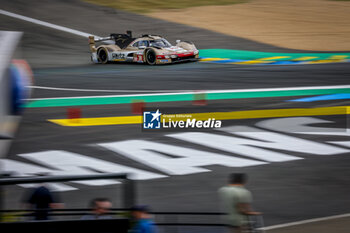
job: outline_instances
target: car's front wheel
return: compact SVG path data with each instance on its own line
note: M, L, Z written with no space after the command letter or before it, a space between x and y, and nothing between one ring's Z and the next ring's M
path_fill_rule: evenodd
M150 49L145 52L146 63L150 65L155 65L156 63L156 54L154 50Z

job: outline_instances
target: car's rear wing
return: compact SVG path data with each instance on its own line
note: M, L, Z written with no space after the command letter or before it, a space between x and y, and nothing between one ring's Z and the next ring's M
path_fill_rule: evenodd
M109 37L100 37L93 40L96 42L101 42L115 39L111 36L107 36Z
M132 31L126 31L126 34L113 33L109 35L111 36L105 37L101 37L95 38L95 36L89 36L89 43L91 52L96 52L96 48L95 43L98 42L104 42L108 44L113 44L117 45L121 48L124 48L132 42L136 38L132 38Z
M101 37L95 38L95 36L89 36L89 44L91 52L96 52L96 48L95 43L98 42L110 41L114 39L113 38L112 36L106 37Z

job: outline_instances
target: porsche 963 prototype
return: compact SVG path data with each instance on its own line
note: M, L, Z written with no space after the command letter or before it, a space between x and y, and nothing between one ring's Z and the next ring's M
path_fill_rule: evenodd
M108 37L100 38L96 38L93 36L89 36L89 42L91 53L91 60L95 63L122 62L128 62L145 63L150 65L165 64L187 61L196 61L199 57L199 52L195 45L191 42L177 40L175 46L171 45L165 38L155 35L143 35L134 39L130 30L125 34L112 34ZM96 42L111 42L108 44L102 44L96 47Z

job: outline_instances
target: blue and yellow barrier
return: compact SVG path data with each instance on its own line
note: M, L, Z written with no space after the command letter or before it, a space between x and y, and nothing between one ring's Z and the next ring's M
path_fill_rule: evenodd
M228 64L249 65L279 65L302 64L312 64L331 63L350 62L350 53L283 53L263 52L247 51L241 50L219 49L204 49L200 51L201 62L218 63Z

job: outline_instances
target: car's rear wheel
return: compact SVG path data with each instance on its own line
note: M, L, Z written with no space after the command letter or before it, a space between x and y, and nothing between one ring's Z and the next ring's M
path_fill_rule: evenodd
M145 54L146 62L147 64L151 65L155 65L156 63L156 54L154 50L150 49L148 50L147 50Z
M108 55L105 49L101 48L98 52L98 58L101 63L107 63L108 61Z

